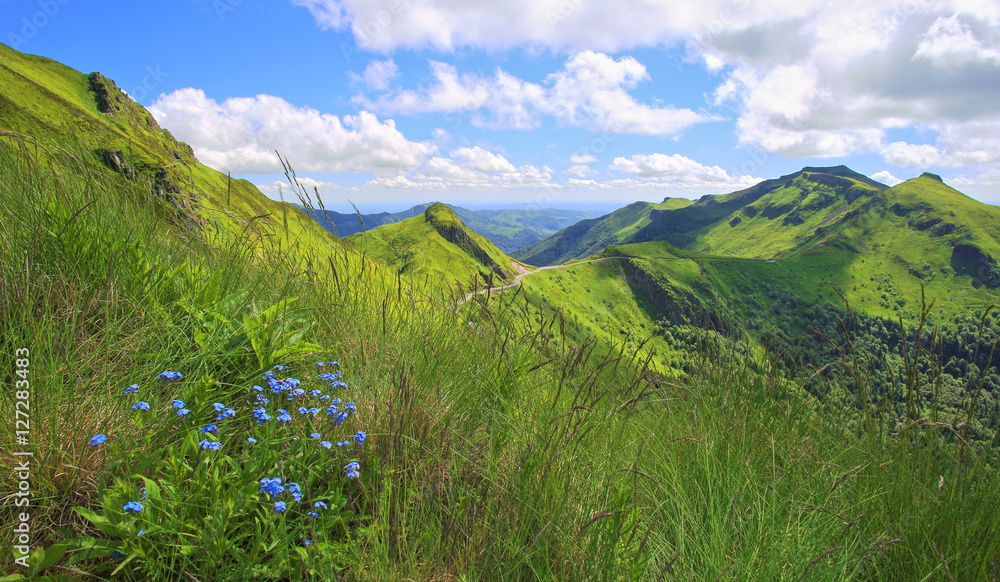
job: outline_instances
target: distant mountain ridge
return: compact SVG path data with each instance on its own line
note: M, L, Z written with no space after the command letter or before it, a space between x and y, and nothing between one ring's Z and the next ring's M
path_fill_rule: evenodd
M509 253L543 239L568 226L600 214L596 211L549 209L520 210L516 209L488 210L471 210L455 206L449 206L468 228L485 237L503 251ZM357 213L342 213L330 211L317 213L316 219L326 229L340 236L345 237L381 226L398 222L421 214L434 203L424 203L396 213L384 212L360 215L360 221Z
M688 206L692 201L682 198L671 198L667 197L660 203L636 202L600 217L581 221L558 232L546 239L535 243L512 253L514 257L534 265L547 265L558 264L569 260L583 258L603 251L607 246L621 243L641 229L667 212Z

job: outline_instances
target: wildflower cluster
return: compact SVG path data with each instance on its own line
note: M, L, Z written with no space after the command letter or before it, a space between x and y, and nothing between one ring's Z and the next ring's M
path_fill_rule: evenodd
M146 414L164 411L185 421L172 426L183 434L182 445L163 458L158 479L177 495L171 503L190 503L192 507L206 507L218 502L218 496L238 495L245 483L239 483L247 473L259 475L259 490L262 504L282 517L265 526L277 537L288 536L290 528L313 533L301 536L304 545L321 553L325 540L313 538L320 531L330 531L340 517L347 498L336 486L319 492L314 476L326 473L316 470L317 462L352 480L360 477L361 465L354 457L355 447L362 447L367 435L362 429L347 437L334 434L345 421L358 413L355 403L334 396L345 387L337 362L318 362L321 373L304 381L287 374L287 366L277 366L262 375L263 385L251 386L248 398L233 408L226 402L193 402L201 397L182 394L162 400L140 401L140 386L134 383L123 391L134 399L126 404L136 411L134 423L141 427ZM158 488L151 488L148 508L144 486L139 497L132 486L118 485L117 501L124 514L133 514L127 521L118 513L119 528L134 544L152 523L156 523L158 513L172 510ZM212 474L228 477L233 487L204 487ZM165 383L184 378L180 372L165 371L156 377ZM275 465L274 450L285 448L284 463ZM99 433L89 441L96 448L109 438ZM134 555L126 543L120 556ZM154 540L167 533L155 530ZM227 477L216 477L216 482L227 483ZM282 480L300 476L300 482ZM330 483L324 475L318 481Z
M338 362L316 362L317 369L330 371L319 373L317 378L322 384L320 388L308 390L302 387L302 381L294 377L279 377L277 373L287 371L287 366L277 366L263 374L262 379L267 386L253 385L250 390L253 400L253 418L266 429L268 423L273 420L280 426L284 425L293 428L299 428L300 423L305 424L310 439L317 441L319 446L326 450L333 450L333 443L315 429L315 425L323 422L324 413L331 427L339 425L358 412L354 401L345 402L327 393L345 388L349 385L343 381ZM366 435L363 431L358 431L354 436L336 443L339 448L363 445ZM281 407L269 410L272 399L297 404L296 415ZM347 469L347 476L354 478L360 476L360 466L353 470ZM252 445L258 441L251 436L248 440ZM266 394L269 389L270 399Z

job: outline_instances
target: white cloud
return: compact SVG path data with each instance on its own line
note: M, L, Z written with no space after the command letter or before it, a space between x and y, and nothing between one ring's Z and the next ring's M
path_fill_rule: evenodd
M885 184L889 186L893 186L902 182L903 181L892 174L888 171L881 171L872 175L871 178L877 181Z
M760 180L750 176L734 177L718 166L706 166L696 161L679 154L670 155L658 153L645 155L639 153L628 158L616 157L608 169L623 173L631 174L635 177L659 184L667 183L675 187L704 189L709 188L728 188L733 190L751 185ZM623 184L612 180L612 184Z
M242 98L229 98L219 104L199 89L187 88L159 96L149 109L160 123L179 139L188 142L202 162L219 170L245 174L264 174L282 172L275 150L287 157L298 171L398 173L413 170L438 149L433 143L409 141L395 126L392 120L379 121L373 113L362 111L356 115L335 116L306 107L297 107L278 97L267 95Z
M566 171L567 175L573 177L580 178L596 174L596 171L585 165L578 165L571 165Z
M957 13L948 17L938 17L926 34L922 36L913 57L915 59L924 59L939 67L946 67L978 62L1000 64L1000 49L985 46L966 23L961 20Z
M352 78L363 81L371 90L382 91L387 90L391 81L397 77L399 73L399 69L392 59L386 60L375 60L369 63L364 72L360 77L352 73Z
M478 146L471 148L459 148L451 153L452 157L458 159L463 167L482 173L498 173L503 174L516 172L516 168L507 159L500 155L488 151Z
M574 154L570 156L570 162L574 164L586 164L595 162L599 159L589 154Z
M878 152L890 164L909 167L955 167L967 164L997 164L1000 139L981 128L1000 129L1000 110L992 106L1000 89L1000 52L986 40L1000 36L1000 15L994 3L954 2L931 0L890 0L882 2L852 1L811 5L811 13L797 19L777 13L772 23L758 23L748 28L724 27L717 35L689 47L693 59L709 56L726 62L724 76L709 99L716 105L735 107L739 143L758 144L769 152L792 157L834 157ZM921 129L931 143L888 142L888 130L895 128Z
M717 119L709 115L670 106L651 106L638 101L628 92L649 79L647 68L631 57L614 58L602 53L584 51L569 58L562 69L547 76L542 84L527 82L498 68L491 78L469 73L459 74L453 65L431 60L431 69L434 84L420 90L399 90L371 100L361 95L355 97L355 103L383 113L472 112L471 122L474 126L501 129L530 129L539 126L541 116L553 117L560 125L586 128L593 131L675 137L696 123Z
M294 4L308 8L321 28L350 29L359 47L382 52L402 47L431 47L448 50L464 47L482 47L492 50L519 47L538 47L569 51L589 49L607 51L617 51L635 47L667 44L696 34L711 33L715 25L730 27L768 19L771 14L805 14L811 9L802 2L783 0L750 3L745 0L704 0L696 3L643 1L597 2L590 0L512 0L491 4L487 10L478 0L293 0Z
M882 156L888 162L894 165L904 167L923 167L921 168L952 166L957 165L947 154L931 144L913 144L905 142L892 142L882 149Z

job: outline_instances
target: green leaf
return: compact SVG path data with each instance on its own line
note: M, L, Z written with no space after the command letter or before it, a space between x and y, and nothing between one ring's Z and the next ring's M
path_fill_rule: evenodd
M74 507L73 510L91 522L101 532L113 537L122 537L121 530L113 524L105 517L100 515L93 511L84 508Z
M60 560L70 547L70 542L58 542L44 549L40 548L36 549L31 555L29 559L30 576L34 577Z
M121 542L94 538L81 538L74 541L77 547L74 553L67 562L67 565L72 565L84 560L109 556L121 548Z

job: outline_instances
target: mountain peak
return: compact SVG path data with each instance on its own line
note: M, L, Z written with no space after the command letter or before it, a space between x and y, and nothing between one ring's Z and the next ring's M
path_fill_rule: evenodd
M865 175L855 171L844 165L838 165L827 167L814 167L808 166L803 168L800 173L814 173L831 175L845 178L849 178L880 189L884 189L888 186L881 183Z
M940 175L928 172L924 172L918 177L923 178L927 178L935 180L939 182L943 183L943 180Z
M424 217L426 221L436 227L440 226L445 227L454 227L465 228L464 224L451 207L441 202L434 202L428 206L424 212Z

